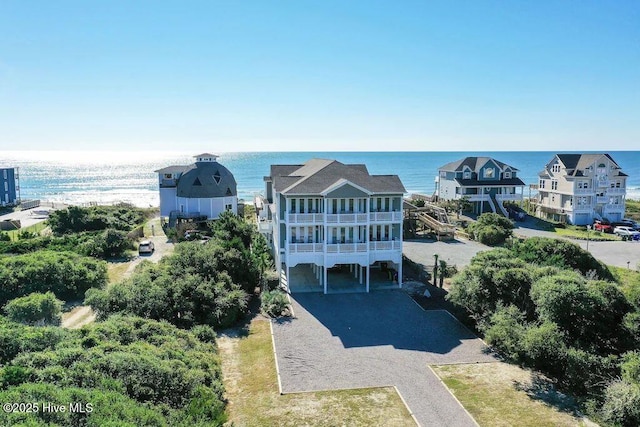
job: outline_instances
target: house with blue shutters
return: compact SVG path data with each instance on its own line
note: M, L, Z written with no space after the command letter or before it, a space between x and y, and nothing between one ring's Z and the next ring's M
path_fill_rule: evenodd
M504 207L504 202L522 202L525 183L518 176L519 169L489 157L467 157L447 164L440 167L436 179L436 195L439 200L456 200L465 198L473 204L473 213L480 214L486 212L500 213L509 216Z

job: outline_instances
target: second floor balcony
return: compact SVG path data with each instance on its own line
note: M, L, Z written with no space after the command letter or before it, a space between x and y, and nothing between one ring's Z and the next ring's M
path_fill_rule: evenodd
M358 224L363 225L368 222L400 222L403 218L403 213L399 211L381 211L379 212L351 212L329 213L325 215L324 213L288 213L286 219L288 224L320 224L324 223L326 217L327 224Z

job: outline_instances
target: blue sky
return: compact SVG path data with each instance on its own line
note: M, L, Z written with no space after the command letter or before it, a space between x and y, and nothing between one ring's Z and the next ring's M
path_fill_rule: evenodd
M7 0L0 2L0 148L5 149L142 149L227 151L352 150L637 150L640 146L640 2L636 1L335 1L35 1Z

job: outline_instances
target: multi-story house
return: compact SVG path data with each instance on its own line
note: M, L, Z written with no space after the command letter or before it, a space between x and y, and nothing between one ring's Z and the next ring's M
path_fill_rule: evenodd
M596 219L606 218L612 221L618 221L624 218L626 190L626 175L609 154L556 154L539 174L539 179L536 212L538 216L556 221L579 225L591 224Z
M237 186L233 174L225 167L216 161L218 156L207 153L194 156L196 160L194 164L182 166L170 166L155 171L158 175L160 198L160 216L169 218L170 227L179 219L201 218L216 219L223 211L231 211L237 214Z
M486 212L500 213L509 216L504 207L504 202L520 202L523 198L524 182L517 176L518 172L516 168L489 157L467 157L447 164L439 168L439 173L436 179L436 195L439 200L455 200L465 198L472 203L474 213L479 214Z
M265 177L266 194L260 204L262 208L260 228L272 242L276 267L279 271L282 283L291 291L316 291L320 292L361 291L369 292L370 288L402 287L402 274L403 196L406 190L397 175L371 175L364 164L344 164L334 160L312 159L301 165L271 165L269 176Z
M19 187L17 183L18 174L17 172L17 168L0 168L0 206L10 206L18 204L19 200Z

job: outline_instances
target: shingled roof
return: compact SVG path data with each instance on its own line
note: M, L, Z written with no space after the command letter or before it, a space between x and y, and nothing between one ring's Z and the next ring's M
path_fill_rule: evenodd
M463 171L465 166L469 167L472 171L476 172L489 161L493 161L503 170L507 167L515 171L518 171L518 169L490 157L467 157L444 165L439 168L440 171Z
M597 153L595 154L556 154L559 160L560 160L567 170L567 174L573 176L583 176L583 170L594 164L597 161L603 156L607 158L618 168L621 168L610 155L606 153ZM619 171L620 176L627 176L620 172Z
M406 193L405 188L397 175L371 175L364 164L344 164L335 160L314 158L301 165L272 165L270 177L273 181L274 192L290 195L320 194L341 180L345 180L365 189L372 193Z

